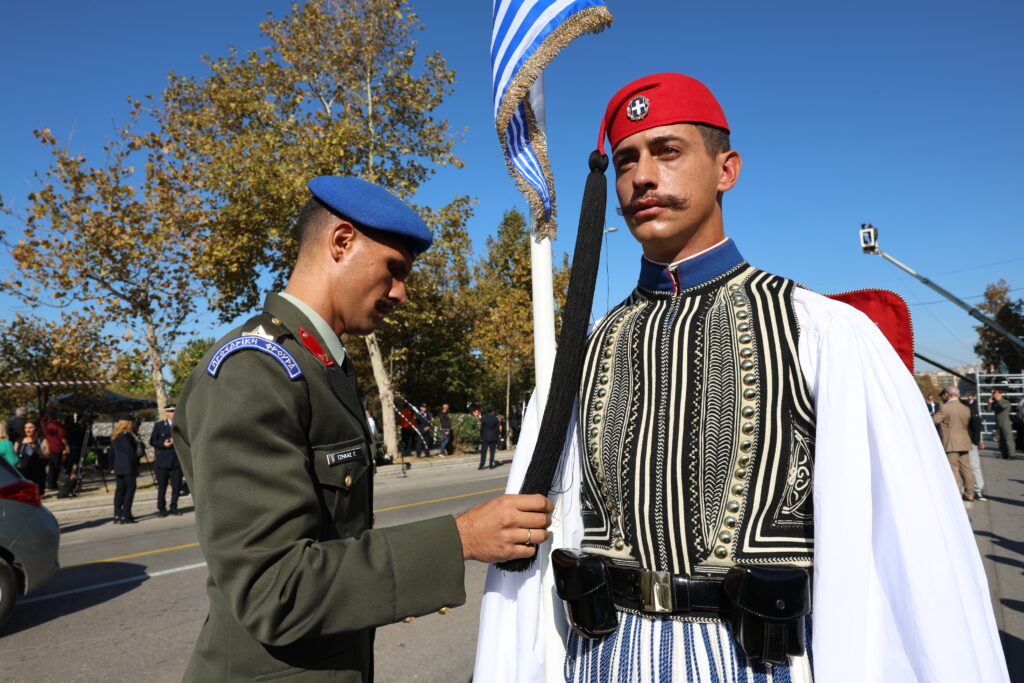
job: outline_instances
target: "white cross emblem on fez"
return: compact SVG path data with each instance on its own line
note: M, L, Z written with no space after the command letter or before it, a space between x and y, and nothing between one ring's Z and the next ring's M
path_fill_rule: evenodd
M641 95L632 99L627 106L626 111L627 117L632 121L639 121L646 117L649 112L650 106L649 99Z

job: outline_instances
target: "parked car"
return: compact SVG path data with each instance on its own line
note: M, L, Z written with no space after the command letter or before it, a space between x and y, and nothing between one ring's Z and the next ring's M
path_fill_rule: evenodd
M55 518L41 503L37 485L23 478L5 459L0 458L0 628L10 616L19 596L32 592L47 582L58 570L59 527Z

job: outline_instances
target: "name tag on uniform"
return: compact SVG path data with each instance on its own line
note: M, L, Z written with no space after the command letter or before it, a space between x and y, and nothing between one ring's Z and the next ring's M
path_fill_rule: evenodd
M325 455L329 466L333 466L357 459L361 456L361 448L356 448L336 453L330 453Z

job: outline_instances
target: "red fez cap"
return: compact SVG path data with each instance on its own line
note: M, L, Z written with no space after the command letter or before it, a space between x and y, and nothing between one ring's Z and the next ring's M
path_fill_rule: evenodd
M688 76L675 73L657 73L640 78L627 85L616 93L608 104L601 127L597 149L603 154L605 133L613 149L623 138L638 132L659 126L677 123L702 123L730 131L722 109L712 93L704 84Z

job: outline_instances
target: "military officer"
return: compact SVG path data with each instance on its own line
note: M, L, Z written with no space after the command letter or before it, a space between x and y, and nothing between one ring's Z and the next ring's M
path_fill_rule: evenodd
M359 179L327 176L308 182L312 196L297 221L299 253L284 293L268 295L263 311L216 343L186 382L173 428L174 444L192 490L200 544L208 563L210 609L184 679L195 681L234 681L302 675L302 680L372 681L374 627L437 612L444 614L464 601L464 559L490 562L529 556L546 537L552 505L545 497L508 495L495 498L454 517L446 516L389 528L373 529L371 441L351 361L339 339L340 334L369 334L406 296L405 282L415 257L429 247L433 237L413 209L382 188Z
M182 469L174 447L172 435L172 426L177 406L169 405L165 409L166 419L155 423L150 438L150 444L154 450L154 471L158 487L157 504L159 517L166 517L168 513L166 502L167 483L171 484L170 514L181 515L178 505L182 481Z

